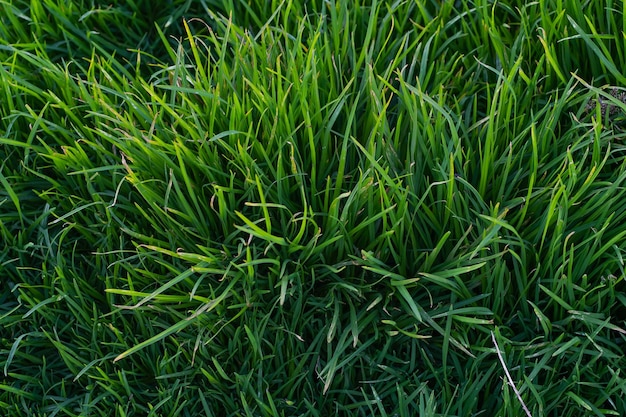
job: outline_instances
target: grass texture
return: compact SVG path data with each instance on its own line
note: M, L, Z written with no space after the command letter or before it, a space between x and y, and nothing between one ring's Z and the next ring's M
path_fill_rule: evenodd
M626 416L626 271L626 156L624 118L626 13L622 2L502 1L230 1L0 0L0 406L6 416Z

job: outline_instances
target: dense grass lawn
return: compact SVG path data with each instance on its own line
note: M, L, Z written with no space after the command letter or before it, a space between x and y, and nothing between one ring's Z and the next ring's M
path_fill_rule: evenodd
M626 40L626 15L622 1L366 1L0 0L0 410L8 416L626 416Z

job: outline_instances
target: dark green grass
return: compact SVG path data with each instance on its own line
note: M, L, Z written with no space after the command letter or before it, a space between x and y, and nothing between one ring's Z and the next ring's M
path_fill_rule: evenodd
M156 7L150 2L54 2L0 2L0 275L0 405L7 416L271 416L275 415L444 416L569 416L626 414L625 344L626 292L624 265L626 204L623 115L626 106L610 91L626 87L621 68L626 20L621 4L538 2L533 3L433 2L292 2L168 2Z

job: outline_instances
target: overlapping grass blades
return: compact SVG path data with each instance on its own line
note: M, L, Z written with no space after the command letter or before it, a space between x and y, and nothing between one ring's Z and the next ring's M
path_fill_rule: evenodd
M146 2L99 4L46 1L2 3L0 34L0 157L0 269L6 289L1 293L0 404L8 415L425 415L523 415L525 405L531 415L620 415L626 412L623 377L626 303L624 292L624 136L620 120L588 109L606 85L625 87L616 62L625 54L618 34L624 30L622 6L579 5L542 1L530 4L477 2L333 2L256 2L172 2L157 11Z

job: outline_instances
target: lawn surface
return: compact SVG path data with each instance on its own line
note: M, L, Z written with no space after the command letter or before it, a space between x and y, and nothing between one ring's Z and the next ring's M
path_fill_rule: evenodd
M536 2L446 1L198 1L0 0L0 406L3 416L626 416L626 137L625 110L626 16L622 2L540 0Z

